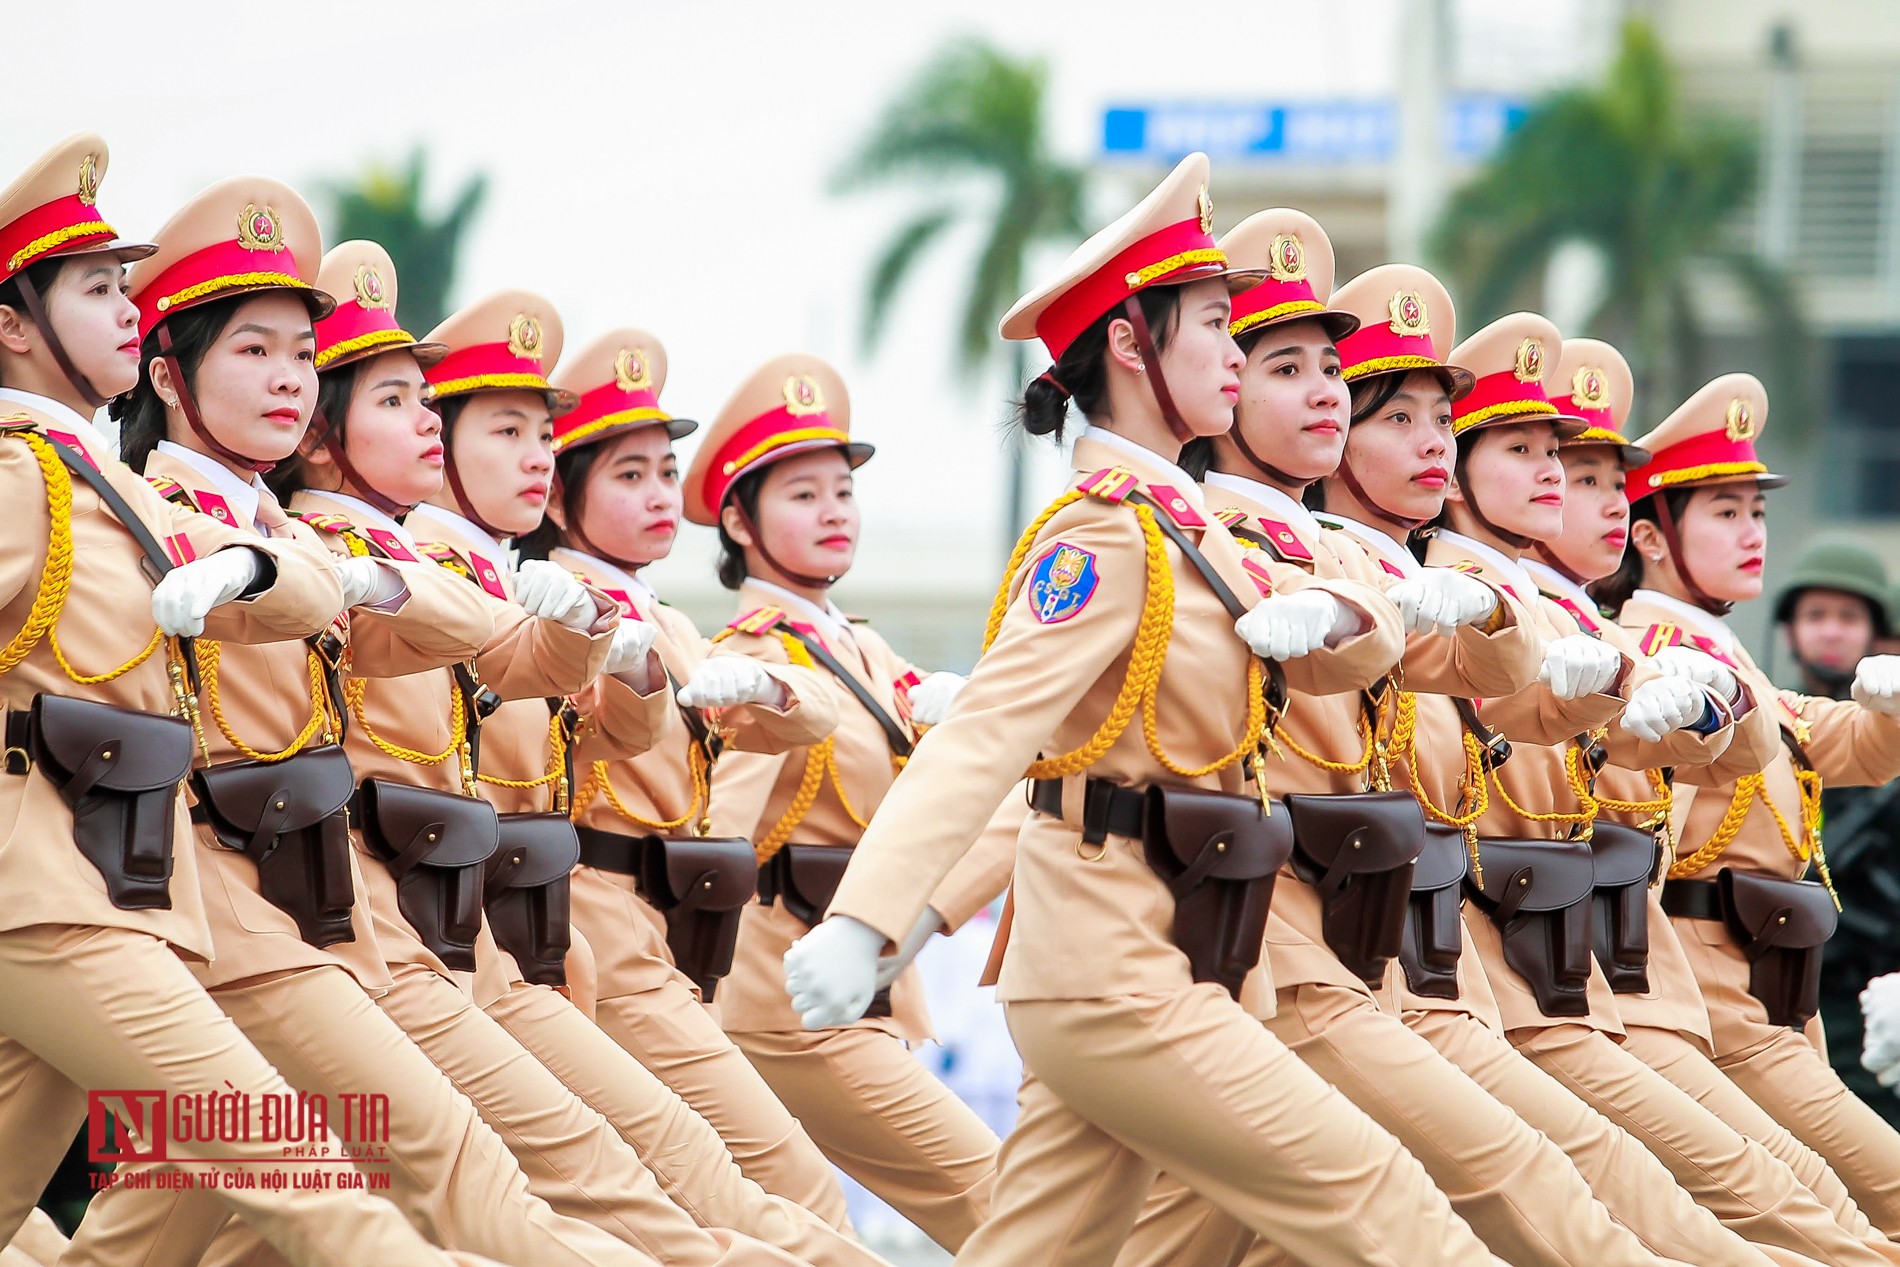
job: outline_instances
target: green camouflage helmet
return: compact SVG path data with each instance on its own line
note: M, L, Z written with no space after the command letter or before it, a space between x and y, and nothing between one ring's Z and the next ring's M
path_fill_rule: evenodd
M1878 636L1887 636L1890 630L1889 611L1890 593L1886 569L1880 557L1860 542L1844 534L1833 533L1816 536L1798 558L1790 576L1776 597L1775 622L1789 623L1798 594L1807 589L1829 589L1853 594L1868 602Z

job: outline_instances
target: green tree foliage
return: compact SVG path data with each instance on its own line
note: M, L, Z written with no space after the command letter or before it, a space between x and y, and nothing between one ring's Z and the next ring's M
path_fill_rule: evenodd
M464 183L441 215L432 215L424 206L427 166L426 153L418 146L400 167L372 161L354 181L329 184L326 190L333 207L331 242L362 238L380 243L389 253L399 273L401 316L405 326L420 336L448 315L450 295L465 234L486 198L487 178L477 174Z

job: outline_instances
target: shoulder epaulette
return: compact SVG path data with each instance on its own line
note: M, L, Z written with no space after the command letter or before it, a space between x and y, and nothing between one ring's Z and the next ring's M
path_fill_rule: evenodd
M865 625L869 624L869 618L865 616L856 614L846 613L845 616L847 623L855 625Z
M1645 655L1652 656L1666 647L1681 645L1685 639L1681 628L1676 622L1661 622L1651 626L1642 637L1639 650Z
M168 500L180 505L195 508L195 503L189 490L177 481L163 475L146 475L145 480Z
M1225 527L1231 530L1246 522L1247 516L1245 512L1236 508L1228 508L1215 511L1215 519Z
M1207 527L1207 522L1186 496L1172 486L1152 483L1148 486L1149 493L1165 512L1181 527L1203 529Z
M735 632L756 635L765 633L775 627L783 619L785 614L782 609L774 606L764 606L747 613L730 622L728 628Z
M1139 487L1139 481L1133 472L1123 467L1116 466L1099 470L1084 478L1078 485L1079 491L1099 500L1118 505Z
M33 429L36 424L36 420L33 415L22 411L9 411L0 414L0 432L19 432Z
M432 542L419 543L419 550L422 556L455 573L471 580L475 579L472 571L452 547L442 543Z
M358 532L352 522L341 516L324 512L302 511L291 513L293 517L318 530L336 535L348 535Z

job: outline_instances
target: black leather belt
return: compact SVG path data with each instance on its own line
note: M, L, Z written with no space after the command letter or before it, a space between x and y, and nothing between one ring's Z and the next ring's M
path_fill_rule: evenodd
M647 843L647 838L619 834L577 825L575 830L580 842L580 864L601 870L638 878Z
M1714 881L1694 880L1677 880L1666 883L1661 896L1661 906L1667 915L1678 917L1720 921L1724 919L1718 885Z
M1083 841L1100 845L1110 834L1139 839L1143 836L1146 797L1144 789L1118 784L1104 778L1090 777L1084 783L1081 819ZM1053 817L1064 818L1063 797L1064 779L1038 779L1031 782L1029 802L1033 809Z

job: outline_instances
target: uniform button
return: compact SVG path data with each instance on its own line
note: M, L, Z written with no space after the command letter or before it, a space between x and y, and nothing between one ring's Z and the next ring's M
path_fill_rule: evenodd
M427 842L434 843L437 839L437 833L432 832L427 835Z
M274 808L279 811L283 811L286 807L286 802L282 800L279 800L275 802Z
M110 749L105 749L100 754L102 760L109 760L113 759L113 751Z

